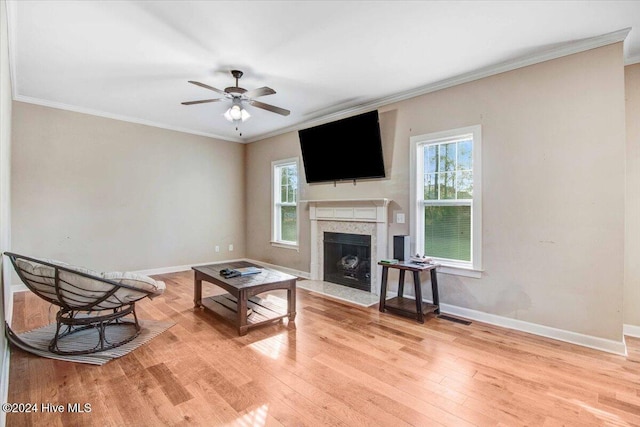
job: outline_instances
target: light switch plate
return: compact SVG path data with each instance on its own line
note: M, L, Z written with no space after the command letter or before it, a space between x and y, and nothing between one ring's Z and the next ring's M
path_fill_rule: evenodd
M396 223L400 224L404 224L405 222L405 214L400 212L396 214Z

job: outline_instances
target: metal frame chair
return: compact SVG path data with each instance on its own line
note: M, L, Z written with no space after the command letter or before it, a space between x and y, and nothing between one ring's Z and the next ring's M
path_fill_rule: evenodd
M90 273L86 270L65 264L25 256L8 252L4 253L11 261L18 276L29 289L41 298L61 308L56 315L56 332L49 345L49 351L56 354L67 355L89 354L114 348L129 342L139 335L141 329L135 310L135 302L158 293L117 282ZM60 348L60 340L91 328L96 328L98 335L97 345L88 348L72 350L64 350ZM106 331L115 327L129 327L132 332L116 342L111 342ZM10 341L22 348L30 346L22 341L7 325L7 334ZM35 265L44 272L53 274L36 275L23 267ZM123 319L130 315L132 319L127 320Z

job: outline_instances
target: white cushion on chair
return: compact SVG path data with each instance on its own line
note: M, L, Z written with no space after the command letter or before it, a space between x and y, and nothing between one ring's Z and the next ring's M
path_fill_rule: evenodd
M96 279L61 270L59 274L61 299L55 292L55 268L24 259L18 257L16 261L17 265L30 288L51 300L58 301L70 307L82 307L100 299L113 289L114 285L97 280L103 278L127 286L136 288L142 291L151 292L153 297L162 294L166 288L164 282L155 281L151 277L125 272L99 273L95 271L67 264L59 261L42 259L43 261L96 277ZM114 293L98 305L93 306L94 310L110 309L119 307L125 304L137 301L148 294L120 286Z
M108 273L102 273L102 278L109 280L114 281L123 285L132 287L154 293L150 296L152 297L160 295L163 293L166 287L165 283L161 281L157 281L147 276L129 272L110 272Z
M28 260L19 258L16 261L17 266L24 278L29 283L25 283L36 292L40 292L46 297L53 299L57 299L54 288L55 276L55 268ZM51 262L52 260L42 260L46 262Z

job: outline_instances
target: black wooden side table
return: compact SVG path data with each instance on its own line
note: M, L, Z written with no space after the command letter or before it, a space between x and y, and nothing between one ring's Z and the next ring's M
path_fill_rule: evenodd
M424 315L433 312L439 315L439 298L437 278L436 272L437 264L416 264L408 262L400 262L395 264L391 264L379 262L378 265L383 266L380 296L379 311L383 312L387 310L394 313L415 318L420 323L424 323ZM426 303L422 302L422 292L420 278L420 271L430 271L431 282L433 298L433 304ZM399 269L398 296L387 300L386 297L388 272L389 268ZM404 291L405 271L413 272L413 276L415 291L415 300L403 297Z

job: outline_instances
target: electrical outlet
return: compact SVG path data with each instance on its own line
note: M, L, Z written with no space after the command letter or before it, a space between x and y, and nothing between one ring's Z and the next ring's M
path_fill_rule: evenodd
M405 214L400 212L396 214L396 223L400 224L404 224L405 222Z
M233 244L229 244L229 248L228 246L229 251L233 251L234 249Z
M215 247L215 252L220 252L220 248L217 244Z

